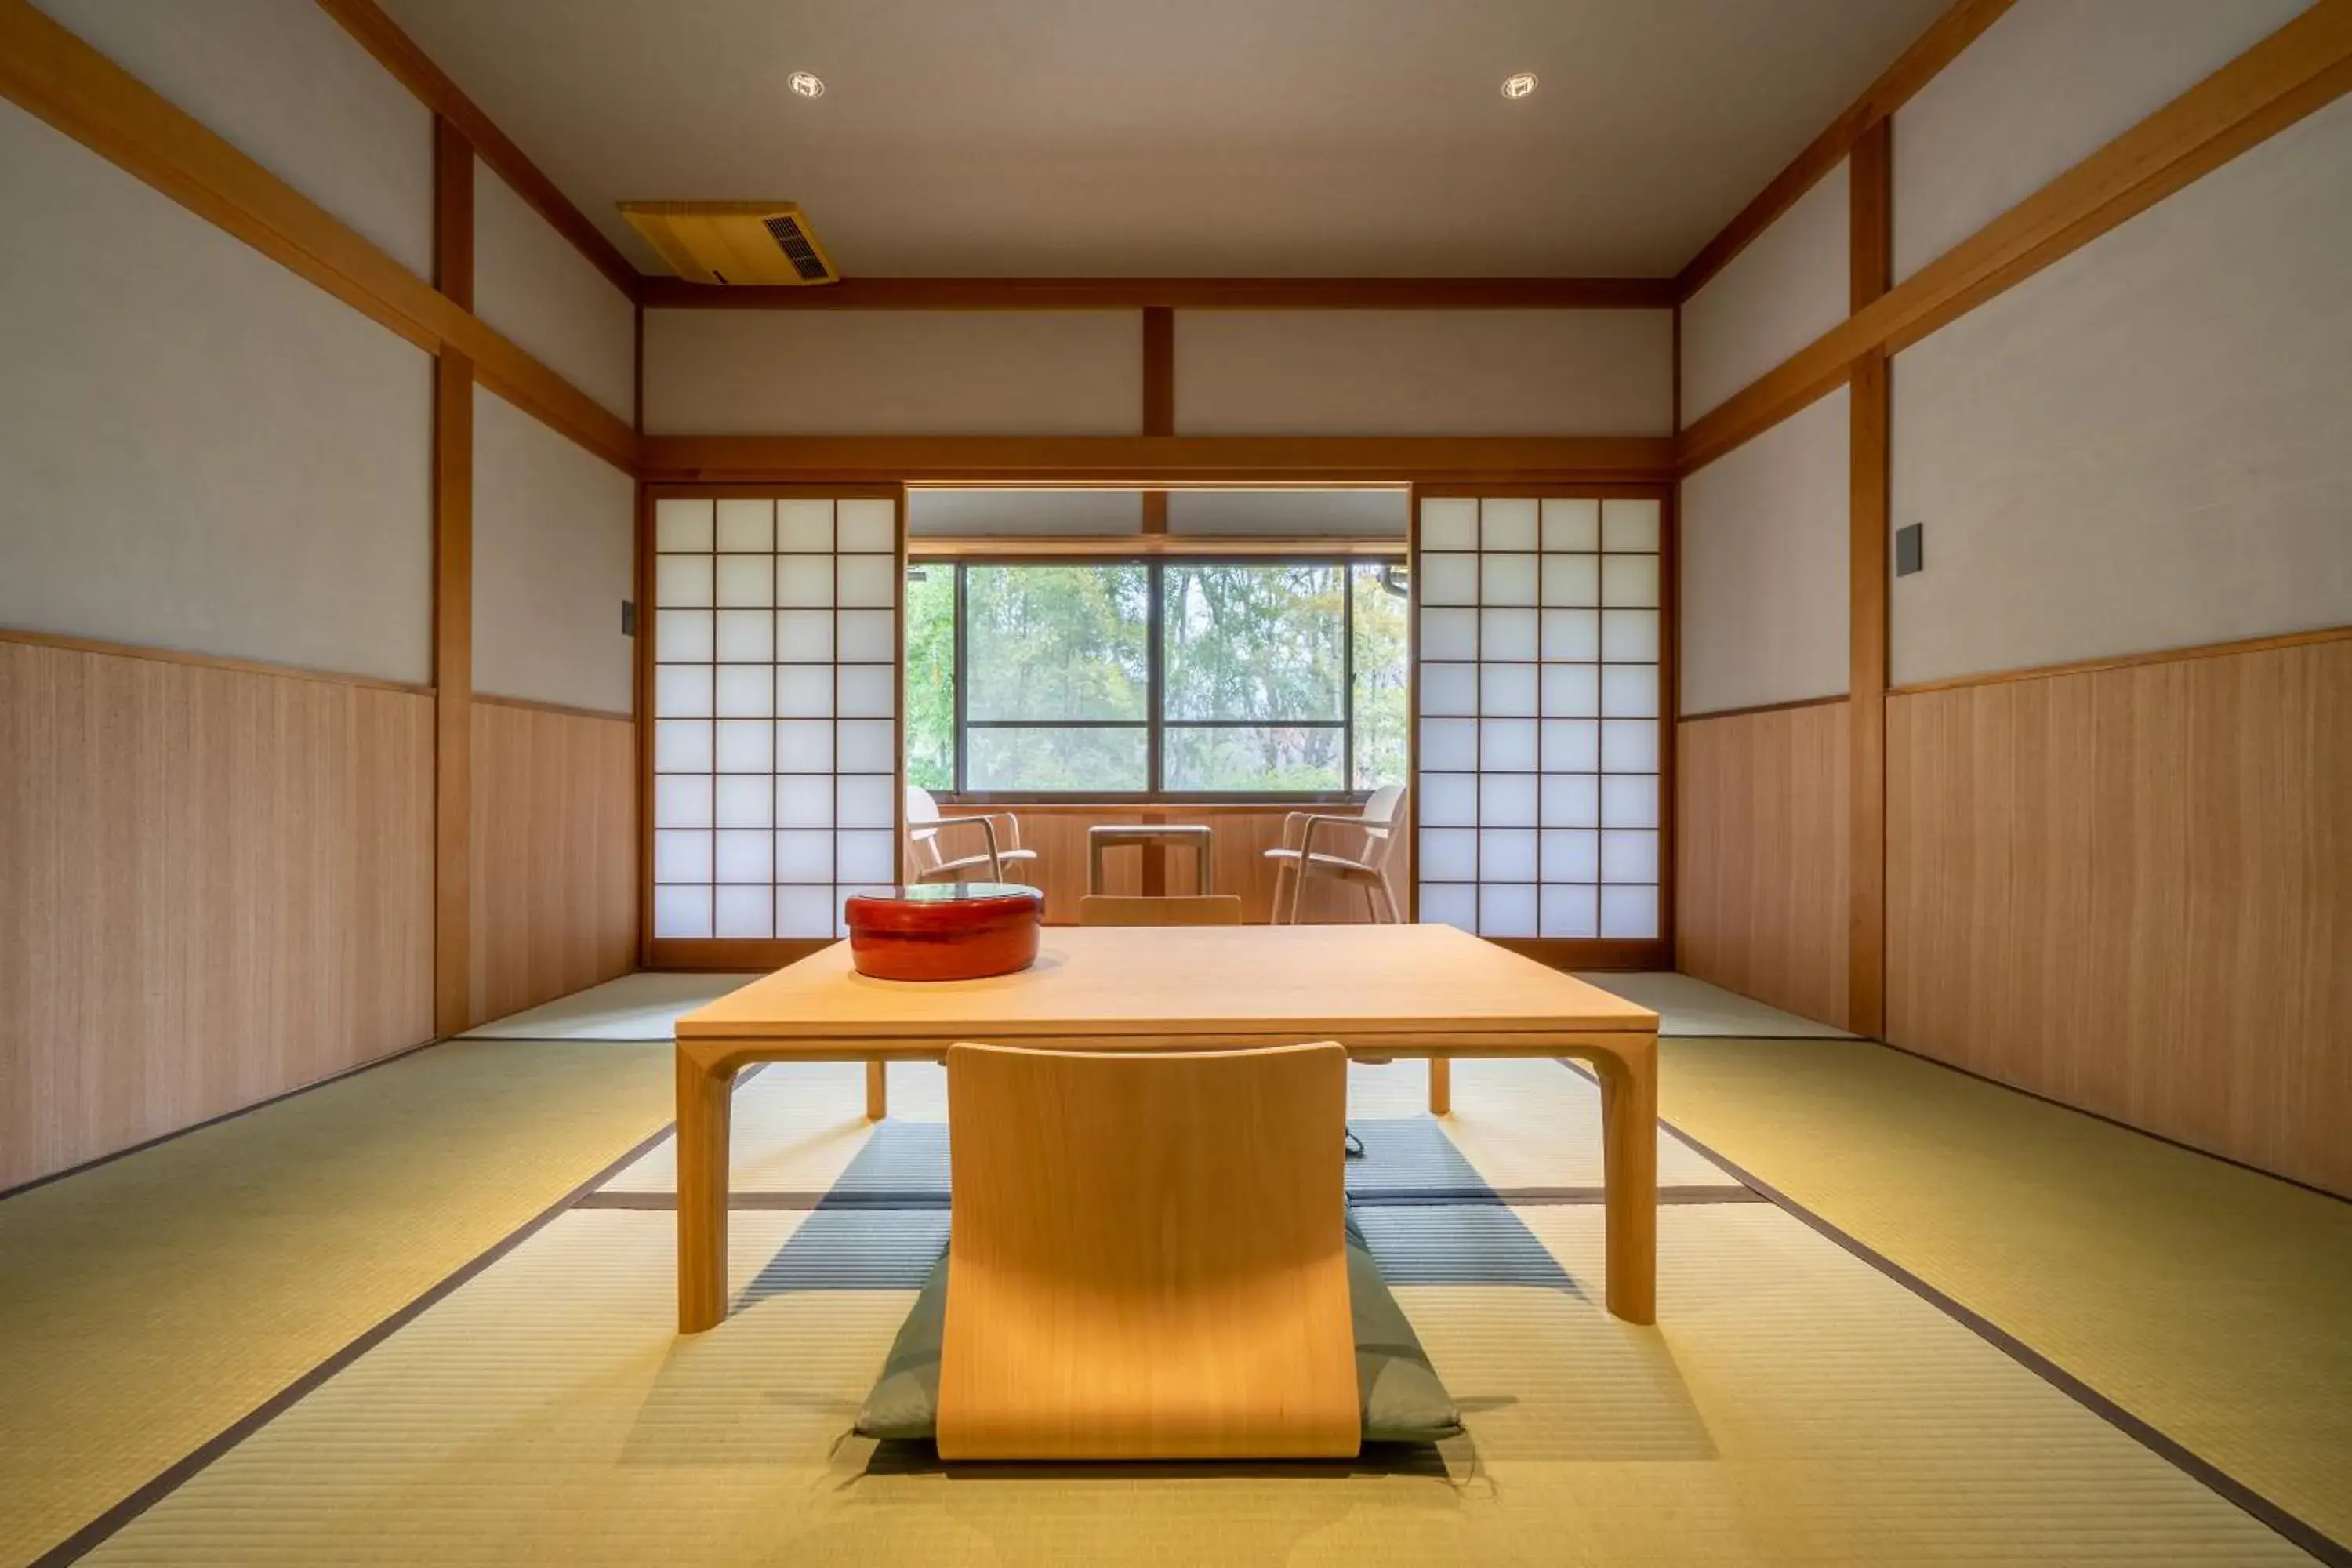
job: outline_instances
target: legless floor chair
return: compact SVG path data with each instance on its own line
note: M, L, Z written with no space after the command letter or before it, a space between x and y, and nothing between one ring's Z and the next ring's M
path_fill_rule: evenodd
M860 1433L880 1438L934 1437L945 1460L1266 1459L1351 1458L1365 1440L1427 1441L1459 1431L1458 1417L1346 1215L1340 1141L1346 1090L1344 1049L1330 1043L1232 1052L1094 1054L958 1044L948 1052L953 1244L916 1304L857 1422Z

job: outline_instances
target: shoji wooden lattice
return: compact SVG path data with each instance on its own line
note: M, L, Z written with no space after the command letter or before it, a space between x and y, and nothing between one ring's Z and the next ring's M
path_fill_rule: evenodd
M1425 498L1421 501L1413 582L1418 617L1418 916L1491 936L1647 939L1660 935L1661 503L1655 499L1517 498Z
M654 607L654 934L656 938L828 938L841 934L841 900L856 888L893 882L898 871L898 608L902 556L898 503L890 499L663 499L656 502Z

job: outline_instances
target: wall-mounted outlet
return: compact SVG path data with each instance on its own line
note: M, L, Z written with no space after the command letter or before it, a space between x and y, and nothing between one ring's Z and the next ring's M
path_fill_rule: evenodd
M634 637L636 632L636 606L634 601L624 600L621 605L621 625L622 634L625 637Z
M1898 529L1895 535L1895 574L1899 577L1915 574L1924 570L1923 540L1924 524L1914 523Z

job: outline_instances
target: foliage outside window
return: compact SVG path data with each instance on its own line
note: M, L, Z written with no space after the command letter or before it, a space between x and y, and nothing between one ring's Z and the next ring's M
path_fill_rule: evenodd
M909 782L936 791L989 795L1345 795L1401 779L1406 765L1406 608L1392 563L1287 561L1049 563L920 563L910 569L907 602L907 758Z

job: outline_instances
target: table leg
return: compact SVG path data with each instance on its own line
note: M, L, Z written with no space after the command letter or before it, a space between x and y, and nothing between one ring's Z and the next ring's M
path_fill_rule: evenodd
M1105 846L1089 834L1087 891L1089 895L1100 895L1104 889L1104 862Z
M677 1053L677 1115L678 1322L680 1333L699 1333L719 1324L726 1315L728 1189L731 1097L735 1068L707 1068L681 1049Z
M1621 1052L1594 1058L1602 1089L1604 1125L1606 1300L1609 1311L1626 1321L1644 1325L1655 1323L1657 1163L1655 1041L1654 1037Z
M1429 1106L1432 1115L1444 1116L1451 1114L1450 1058L1433 1057L1429 1060Z
M877 1121L886 1119L887 1114L887 1065L883 1060L876 1059L865 1063L867 1120Z
M1212 838L1203 837L1195 840L1196 866L1196 894L1205 896L1214 894L1213 850Z

